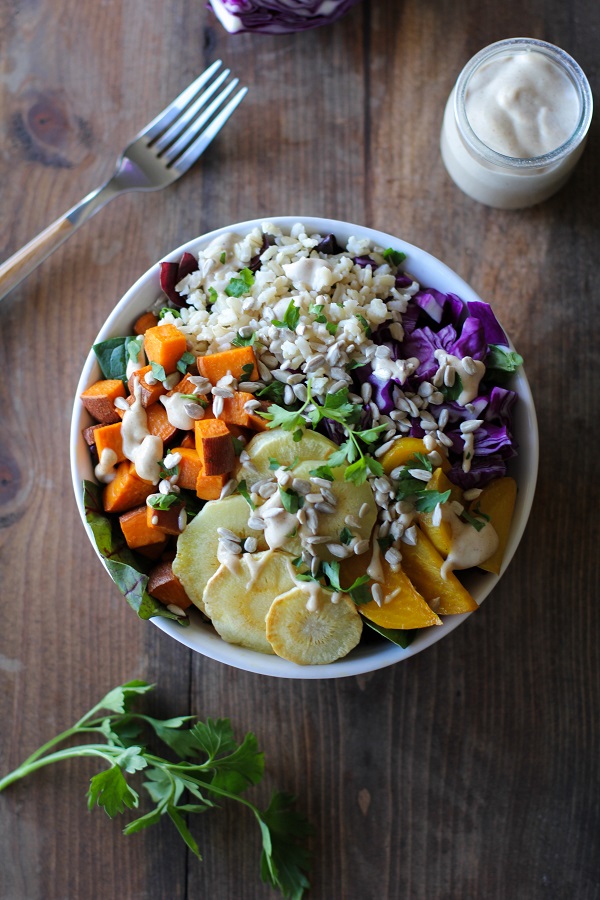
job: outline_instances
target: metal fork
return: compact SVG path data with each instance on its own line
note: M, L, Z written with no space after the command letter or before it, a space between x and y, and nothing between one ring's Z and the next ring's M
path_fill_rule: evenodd
M231 74L229 69L224 69L211 81L222 63L218 59L207 69L129 143L118 160L114 174L104 185L90 193L78 204L54 222L0 266L0 300L12 290L87 220L115 196L130 191L149 191L166 187L175 181L193 165L220 130L247 93L247 88L242 86L225 105L227 99L240 83L235 77L218 93Z

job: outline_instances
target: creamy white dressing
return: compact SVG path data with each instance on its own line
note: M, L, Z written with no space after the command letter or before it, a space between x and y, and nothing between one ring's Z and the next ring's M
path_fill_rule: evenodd
M332 264L328 261L317 258L307 257L282 266L285 274L292 282L296 289L307 289L313 291L319 291L330 287L341 278L332 272Z
M462 390L456 402L461 406L465 406L478 396L480 383L485 373L486 369L485 364L479 360L470 359L469 368L473 367L474 371L467 371L464 360L442 350L435 350L434 355L438 361L444 361L455 370L456 374L461 378Z
M414 366L411 365L411 360L404 360L402 359L396 360L386 357L379 358L375 357L372 361L373 371L374 377L384 380L393 380L403 384L408 376L414 371Z
M451 571L468 569L478 565L491 557L497 549L499 542L497 533L489 521L479 531L469 524L462 521L447 503L442 508L442 518L449 523L451 530L451 547L450 552L441 569L441 575L446 581Z
M257 554L246 553L243 557L249 571L250 578L246 585L246 590L249 591L253 588L265 566L273 554L273 547L267 550Z
M205 250L199 261L200 269L206 293L212 287L218 292L223 293L232 277L247 265L238 258L235 252L235 245L242 240L241 236L232 232L220 236L214 239ZM225 262L221 263L221 256L224 252L226 255Z
M214 577L225 569L234 575L239 575L241 572L241 555L229 552L220 541L217 547L217 558L220 564L220 566Z
M95 466L94 473L97 480L102 483L107 484L114 480L116 476L116 472L117 454L112 448L105 447L102 451L98 464Z
M133 384L133 391L134 401L124 413L121 429L122 446L125 457L134 463L136 471L140 478L157 484L160 479L160 472L159 463L162 459L163 447L161 438L150 434L147 425L147 415L141 400L141 389L138 377L134 377Z
M378 540L376 538L373 542L373 548L371 560L366 571L370 578L379 583L384 583L385 579L381 556L381 552Z
M283 510L277 515L269 516L265 516L265 513L280 506L280 499L279 492L277 492L263 504L257 512L261 517L265 523L264 537L267 544L270 549L285 549L285 545L289 542L290 536L299 526L296 515Z
M180 392L176 392L171 395L161 395L159 399L165 408L169 423L175 428L188 431L194 429L194 421L185 411L185 405L193 401L184 398L184 395Z
M472 75L465 96L465 107L468 120L479 139L490 148L507 156L524 159L549 153L567 141L575 130L580 116L579 95L571 79L544 54L536 51L500 55L481 65Z
M127 359L126 374L127 381L136 372L140 369L145 367L146 363L146 359L143 346L143 340L142 342L136 360Z

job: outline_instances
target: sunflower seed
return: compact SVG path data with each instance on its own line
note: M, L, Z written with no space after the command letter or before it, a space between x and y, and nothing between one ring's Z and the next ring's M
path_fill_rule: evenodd
M215 396L212 406L212 411L215 417L215 418L219 418L223 411L224 407L224 402L222 396Z
M327 546L327 550L335 557L340 559L344 559L348 557L352 551L344 545L337 543L328 543Z
M257 543L257 539L251 536L246 538L244 542L243 547L246 552L252 553L256 552L258 544Z
M318 513L325 514L334 514L336 510L335 511L335 507L330 504L324 502L314 503L314 508Z
M237 488L238 483L237 483L236 479L230 479L224 486L221 491L220 499L224 499L226 497L231 495Z
M353 551L355 555L360 555L368 551L370 547L370 544L368 540L364 539L365 540L360 540L355 543L353 547Z
M374 583L371 588L371 592L373 599L380 608L383 603L383 594L381 586L377 583Z

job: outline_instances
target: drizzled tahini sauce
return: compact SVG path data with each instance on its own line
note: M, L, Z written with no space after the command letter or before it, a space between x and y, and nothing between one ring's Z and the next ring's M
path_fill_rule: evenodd
M161 395L159 399L165 408L169 423L175 428L187 431L194 429L194 420L188 414L185 409L185 405L194 401L187 400L181 392L176 392L170 396L166 395Z
M447 580L450 573L454 570L463 570L477 566L492 556L498 547L499 541L497 533L490 522L486 522L479 531L469 524L462 521L449 503L437 507L437 523L442 517L451 527L451 547L447 558L442 565L441 572L442 577Z
M280 501L279 492L277 492L260 507L260 515L263 519L265 523L264 537L269 548L273 550L285 548L285 545L289 543L291 535L297 529L299 524L296 515L289 513L285 510L277 515L270 516L265 514L275 509L280 506Z
M300 259L292 263L283 264L283 269L287 278L291 280L296 289L307 289L313 291L320 291L330 287L340 280L340 276L335 274L332 270L332 264L328 261L313 257Z
M141 400L141 389L138 378L134 378L133 389L134 401L124 413L121 430L123 452L126 458L133 462L137 473L139 477L154 484L158 483L161 477L159 464L163 455L163 444L161 438L150 434L147 425L147 416Z
M237 275L246 264L238 258L235 252L235 245L242 241L242 237L235 233L228 233L214 239L204 251L199 260L199 275L194 274L193 281L197 278L199 283L202 283L206 292L212 287L218 292L224 292L232 277ZM221 255L225 253L225 262L221 262Z
M472 401L478 396L480 383L485 373L486 369L485 364L481 361L470 358L468 363L463 359L450 354L443 350L439 349L433 353L440 366L450 366L461 379L462 389L457 401L460 406L464 406Z
M102 483L107 484L114 480L116 473L117 453L112 449L107 447L102 450L100 459L94 470L95 478Z

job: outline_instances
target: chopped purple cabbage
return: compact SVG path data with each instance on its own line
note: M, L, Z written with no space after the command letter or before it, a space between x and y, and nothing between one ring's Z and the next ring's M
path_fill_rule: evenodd
M210 4L214 12L226 30L231 33L244 32L258 32L274 34L281 34L305 30L333 23L351 8L358 0L330 0L326 3L321 0L210 0Z
M506 464L500 455L474 458L469 472L464 472L460 461L456 462L447 474L449 480L464 490L483 487L490 482L506 475Z

